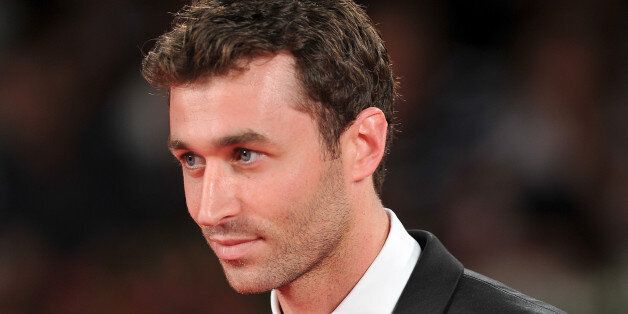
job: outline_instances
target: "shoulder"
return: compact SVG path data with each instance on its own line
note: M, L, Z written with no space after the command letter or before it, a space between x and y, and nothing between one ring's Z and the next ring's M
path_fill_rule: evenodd
M448 313L471 313L473 312L484 313L565 313L563 311L553 306L528 296L497 281L472 271L465 269L452 296L450 305L448 309Z
M462 264L454 256L450 254L438 239L431 233L419 230L413 230L408 233L418 242L422 249L421 253L413 271L399 299L394 312L399 313L565 313L559 309L523 294L499 282L464 268Z

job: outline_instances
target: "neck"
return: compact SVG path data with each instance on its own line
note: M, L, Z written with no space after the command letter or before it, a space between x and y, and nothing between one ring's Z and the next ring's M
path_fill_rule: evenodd
M356 205L352 209L352 220L346 235L333 253L315 267L287 285L276 289L283 313L330 313L337 307L353 288L364 274L379 253L388 235L390 224L389 219L374 191L371 196L352 199L351 203Z

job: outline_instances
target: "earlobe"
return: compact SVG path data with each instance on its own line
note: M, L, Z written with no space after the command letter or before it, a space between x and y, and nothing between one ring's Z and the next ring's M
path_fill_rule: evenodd
M385 149L388 124L384 114L380 109L373 107L369 107L361 112L357 117L352 126L351 139L355 152L352 156L352 174L353 180L358 181L362 180L372 175L377 168L383 157Z

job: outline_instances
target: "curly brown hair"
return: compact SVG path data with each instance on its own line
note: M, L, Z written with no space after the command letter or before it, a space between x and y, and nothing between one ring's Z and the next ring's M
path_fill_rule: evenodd
M331 155L338 156L338 138L362 110L369 107L378 107L383 111L389 124L388 135L384 160L394 132L393 109L396 83L387 51L381 38L363 9L351 0L262 0L237 1L204 0L194 2L175 14L172 29L158 38L154 47L143 59L142 72L146 80L154 86L164 88L193 82L202 78L225 74L232 70L240 68L241 62L261 55L289 51L295 59L296 72L305 93L310 99L303 109L317 120L322 139ZM383 159L373 176L376 191L380 193L385 171Z

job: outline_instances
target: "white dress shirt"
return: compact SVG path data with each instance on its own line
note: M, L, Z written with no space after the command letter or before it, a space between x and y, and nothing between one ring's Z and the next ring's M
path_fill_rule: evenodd
M337 314L348 313L391 313L395 306L415 266L421 251L419 244L410 236L394 213L389 209L385 209L389 217L390 229L386 240L381 250L363 276L345 298L333 312ZM271 292L271 308L273 314L281 314L281 309L276 292L273 288Z

